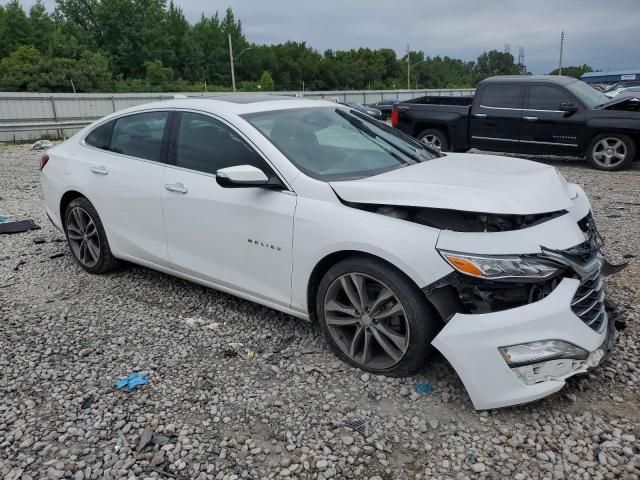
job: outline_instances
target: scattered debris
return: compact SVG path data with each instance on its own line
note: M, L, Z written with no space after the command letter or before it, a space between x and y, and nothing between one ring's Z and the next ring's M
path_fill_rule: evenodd
M85 399L81 405L81 409L87 409L93 404L94 400L94 398L92 394Z
M255 351L249 350L247 350L247 358L248 360L252 360L255 356Z
M1 215L0 216L0 223L3 223L8 221L10 217L9 216Z
M115 382L115 386L120 389L124 389L130 392L136 390L138 386L148 384L149 380L148 376L140 373L133 373L126 377L120 378Z
M49 256L50 259L54 259L59 258L64 256L66 254L63 252L58 252Z
M238 352L235 349L228 347L224 350L223 355L226 358L234 358L238 356Z
M23 260L19 260L13 268L14 271L18 271L20 267L21 266L27 263Z
M49 140L44 139L46 140L39 140L32 144L31 149L32 150L44 150L52 148L54 146L52 142Z
M358 420L347 421L343 422L343 426L350 428L359 433L366 438L368 435L368 425L364 419L356 419Z
M292 336L287 337L280 341L280 343L274 348L273 353L279 353L286 349L295 339L295 335L290 335Z
M36 244L42 244L46 243L46 241L45 237L42 236L38 236L33 238L33 243Z
M238 356L239 352L242 348L244 344L237 342L228 343L222 355L226 358L234 358Z
M419 383L414 385L415 392L419 394L428 394L433 392L433 388L431 384L425 383Z
M151 443L153 436L153 429L148 427L142 431L138 444L136 448L136 451L140 452L141 451L150 443Z
M41 227L34 223L33 219L29 219L25 220L12 222L6 222L0 223L0 234L12 234L25 232L31 230L37 230L41 228Z
M629 262L625 262L620 264L611 264L605 257L601 272L604 277L609 276L618 273L628 266Z
M17 284L21 282L17 281L12 283L1 285L0 284L0 288L6 288Z

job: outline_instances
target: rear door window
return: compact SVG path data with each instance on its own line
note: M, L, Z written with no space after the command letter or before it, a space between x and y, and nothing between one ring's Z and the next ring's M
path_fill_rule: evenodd
M480 105L486 107L492 107L518 109L522 108L524 92L524 85L516 84L488 84L483 87Z
M169 112L148 112L138 114L130 115L116 119L113 128L113 132L111 138L110 150L114 152L138 158L160 162L163 138Z

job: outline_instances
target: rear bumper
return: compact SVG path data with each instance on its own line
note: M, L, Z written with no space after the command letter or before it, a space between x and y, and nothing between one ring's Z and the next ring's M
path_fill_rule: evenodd
M475 408L479 410L522 404L545 397L561 389L565 384L565 379L601 363L611 345L612 327L608 326L600 334L587 326L571 309L571 303L580 281L566 277L548 296L541 300L524 306L497 312L482 314L455 314L434 340L433 344L447 359L455 369L466 388ZM499 353L498 347L537 341L542 340L562 340L578 346L590 353L589 358L581 362L546 362L550 365L540 365L544 380L528 385L512 370Z

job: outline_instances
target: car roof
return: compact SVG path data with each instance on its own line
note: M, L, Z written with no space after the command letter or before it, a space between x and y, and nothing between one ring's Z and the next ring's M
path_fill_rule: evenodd
M188 109L199 110L215 114L222 114L229 113L239 115L269 111L302 108L314 108L336 106L335 102L307 99L289 96L263 95L226 94L219 95L188 97L183 96L169 100L138 105L115 113L108 117L115 117L132 112L156 109Z
M485 79L480 83L502 83L506 82L513 83L546 83L569 84L578 80L572 77L553 75L505 75L503 76L496 76Z

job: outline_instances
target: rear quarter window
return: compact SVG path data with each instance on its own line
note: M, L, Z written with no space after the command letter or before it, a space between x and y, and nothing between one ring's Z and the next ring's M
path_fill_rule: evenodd
M518 109L522 108L524 92L524 85L516 84L495 84L491 83L484 86L484 87L481 93L480 105L486 107L511 108Z
M111 138L113 129L114 121L110 121L99 126L93 129L85 138L85 143L89 145L100 149L109 150L110 146Z

